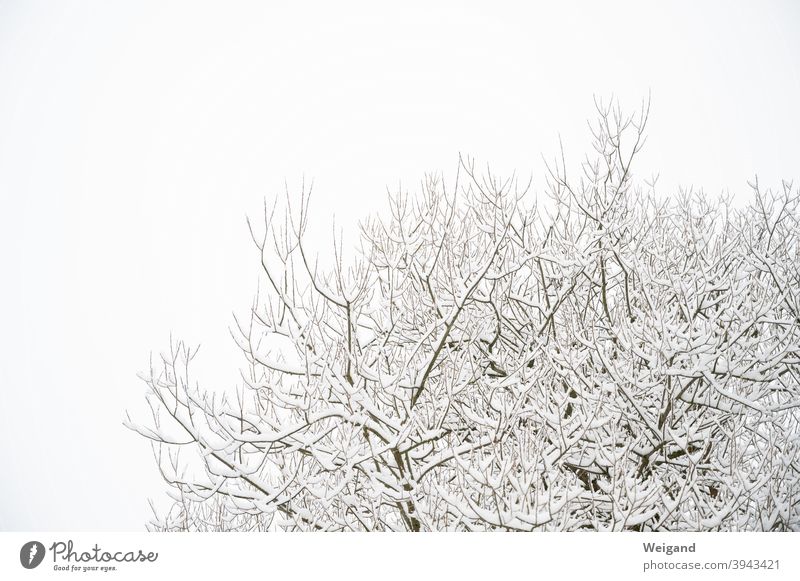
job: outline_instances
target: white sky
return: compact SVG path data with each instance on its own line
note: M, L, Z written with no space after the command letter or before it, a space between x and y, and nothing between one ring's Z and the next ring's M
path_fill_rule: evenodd
M454 171L460 151L503 173L533 174L535 189L543 187L541 155L555 155L561 134L569 160L577 163L585 152L594 96L617 95L632 110L651 91L652 119L638 174L660 173L659 189L665 194L692 183L712 194L727 190L745 199L748 181L757 173L763 185L800 177L800 6L795 2L554 3L458 3L325 4L156 2L0 2L0 456L0 530L49 529L141 530L148 515L147 497L161 497L162 487L147 443L121 426L125 410L141 413L145 386L135 376L147 366L150 351L166 348L171 332L193 344L202 343L198 368L209 387L235 381L238 359L228 332L232 311L245 312L255 288L259 268L243 219L285 186L296 193L304 176L315 181L313 220L322 229L335 222L347 228L380 204L387 186L414 189L425 171Z

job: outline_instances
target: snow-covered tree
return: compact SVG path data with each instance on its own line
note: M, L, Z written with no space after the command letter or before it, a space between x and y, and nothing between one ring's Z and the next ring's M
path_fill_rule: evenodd
M154 420L127 424L153 441L158 464L174 495L174 507L150 526L158 530L641 530L800 530L800 230L799 193L789 183L774 192L752 183L751 203L741 207L691 191L659 200L652 185L636 181L631 166L642 145L647 112L624 118L617 107L601 107L593 129L595 150L574 180L561 160L550 167L546 195L537 206L516 181L478 175L471 161L462 161L454 187L429 177L418 196L394 195L390 214L362 224L359 255L348 268L338 250L336 266L322 272L305 242L307 200L284 220L265 213L264 227L250 227L260 255L266 292L259 293L247 318L237 320L235 336L246 358L243 385L235 398L205 391L190 382L188 368L194 352L177 342L146 377Z

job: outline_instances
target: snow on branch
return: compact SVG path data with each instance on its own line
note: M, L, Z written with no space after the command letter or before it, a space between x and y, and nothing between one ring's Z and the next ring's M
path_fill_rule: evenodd
M458 183L450 190L435 176L426 181L420 196L392 196L389 216L371 218L361 228L362 252L349 269L338 252L335 267L322 272L306 246L307 198L304 194L299 216L283 219L265 209L263 237L253 231L265 282L247 318L237 319L235 337L245 357L244 384L234 397L204 391L189 382L190 350L178 342L146 376L153 421L126 423L153 443L156 459L174 499L174 507L151 524L156 530L640 530L800 530L800 276L798 191L786 183L776 192L752 183L752 202L744 208L693 193L660 200L650 185L638 183L631 167L643 144L647 111L625 118L616 107L598 106L594 157L587 158L577 179L569 176L563 158L550 167L546 199L532 205L527 187L475 171L473 161L461 159Z

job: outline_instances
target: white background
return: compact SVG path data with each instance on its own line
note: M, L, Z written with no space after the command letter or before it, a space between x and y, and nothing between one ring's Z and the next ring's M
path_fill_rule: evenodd
M266 533L216 533L189 535L162 533L0 533L0 576L4 579L112 579L116 581L150 579L248 579L256 576L268 579L315 579L356 581L433 580L527 581L592 579L622 581L652 579L715 581L767 579L771 581L797 579L800 574L795 535L760 533L586 533L537 533L527 534L455 533L427 535L354 533L348 534L299 533L278 535ZM63 560L63 550L54 561L50 548L55 542L67 543L70 539L77 554L99 547L100 552L158 552L156 562L116 564L115 572L82 572L79 567L98 563L77 563L78 571L55 571L54 566L77 565ZM739 569L655 570L644 571L644 563L698 563L715 567L733 561L772 561L770 570ZM47 550L38 568L27 572L20 564L20 550L25 541L41 541ZM694 552L667 553L645 552L643 543L696 546Z
M560 135L573 168L587 151L586 120L593 116L593 97L617 96L629 111L653 95L648 144L637 169L640 178L660 173L659 191L666 195L690 186L747 200L747 181L757 174L764 185L780 186L780 180L800 177L800 2L783 2L477 3L260 3L0 1L0 530L141 530L148 515L147 497L164 498L147 443L121 426L126 408L142 419L145 386L135 377L168 342L171 333L201 347L197 374L208 388L236 383L238 356L228 333L232 312L245 312L257 285L258 265L243 218L258 215L261 201L314 180L313 227L324 245L334 219L349 238L358 219L380 208L386 188L414 190L426 171L455 172L459 153L471 155L501 173L532 174L536 191L544 186L541 157L557 154Z

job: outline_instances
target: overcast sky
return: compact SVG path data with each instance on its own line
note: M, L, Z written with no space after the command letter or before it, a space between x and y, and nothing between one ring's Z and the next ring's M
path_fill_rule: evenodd
M313 222L324 231L335 221L347 230L380 204L387 187L413 190L426 171L454 172L459 153L471 155L502 173L533 174L534 189L543 188L541 155L554 156L561 137L569 162L578 163L586 150L593 98L615 96L631 111L652 94L649 139L637 175L661 174L658 189L665 195L691 184L712 194L728 191L744 201L753 175L769 186L800 175L800 2L700 2L482 3L265 3L0 1L0 495L0 530L142 530L148 515L147 497L164 497L148 444L121 426L126 408L141 418L145 386L135 375L147 367L149 354L167 347L170 334L202 345L198 361L199 375L208 389L236 382L238 358L228 331L232 312L246 312L256 285L259 266L243 219L257 213L262 200L314 179Z

